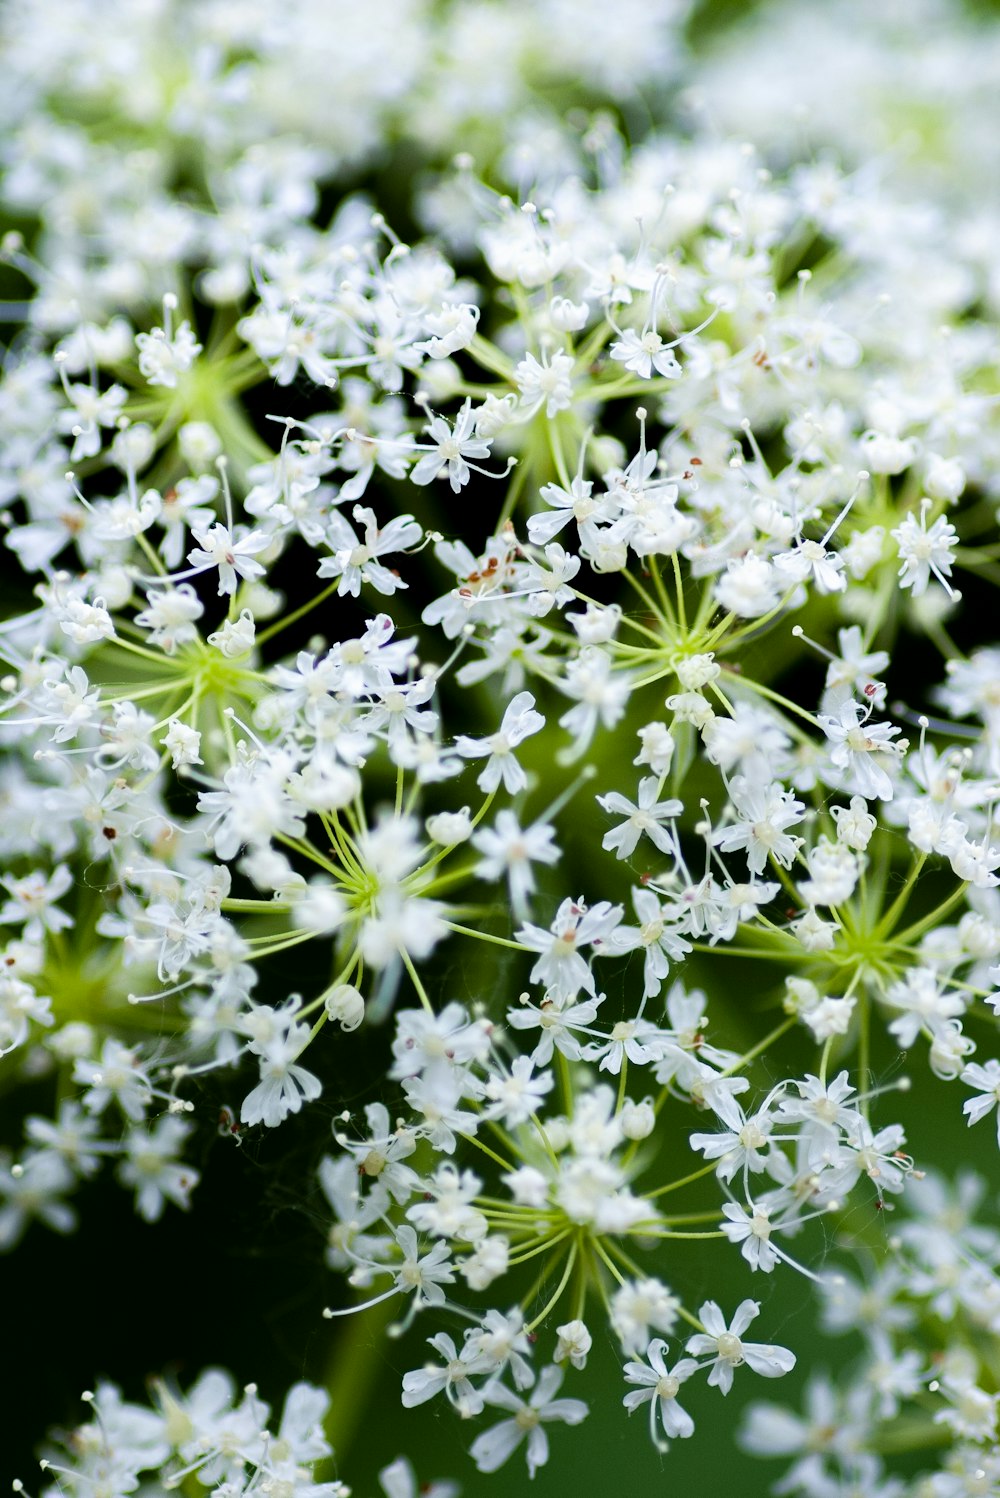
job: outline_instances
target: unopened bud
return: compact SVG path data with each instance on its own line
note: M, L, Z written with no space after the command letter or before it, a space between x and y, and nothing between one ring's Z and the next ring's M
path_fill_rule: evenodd
M650 1136L655 1126L655 1114L651 1098L646 1098L639 1102L628 1099L624 1102L621 1112L622 1129L626 1138L635 1141L644 1139Z
M365 1005L363 997L355 986L347 984L340 984L326 998L325 1007L328 1017L339 1022L344 1031L352 1031L358 1028L364 1019Z

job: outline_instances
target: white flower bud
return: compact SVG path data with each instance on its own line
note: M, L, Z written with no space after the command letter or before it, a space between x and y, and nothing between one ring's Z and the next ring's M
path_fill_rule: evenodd
M200 753L201 735L199 731L174 717L160 741L171 755L172 767L176 770L183 766L194 765L203 763Z
M913 438L906 439L873 430L866 433L862 439L862 445L865 465L871 472L888 475L897 475L910 465L918 451L918 445Z
M816 985L809 980L791 977L786 979L786 989L783 1007L785 1013L792 1016L802 1017L815 1007L820 1001L820 992Z
M566 297L555 297L550 301L549 312L550 320L554 328L560 332L579 332L586 324L590 316L590 307L586 302L576 303Z
M833 844L823 836L818 843L806 856L811 878L799 883L799 894L808 904L827 906L838 905L849 899L856 886L860 871L859 861L841 840Z
M256 621L273 619L282 611L285 603L285 594L268 586L260 580L252 580L244 584L243 595L247 606Z
M144 422L136 422L124 428L117 433L111 445L110 454L112 462L122 471L140 470L148 464L156 449L156 438L150 425Z
M529 1166L523 1166L503 1177L504 1183L509 1189L514 1200L518 1205L541 1209L548 1205L548 1181L541 1171Z
M622 615L622 611L619 605L602 606L591 603L584 613L566 615L583 644L601 644L609 642L616 634Z
M804 1022L812 1033L817 1042L824 1042L833 1036L847 1034L856 1001L853 997L830 997L823 998L803 1016Z
M638 730L641 744L641 752L632 762L636 765L648 765L655 775L664 776L669 772L675 748L675 741L666 724L660 721L656 721L647 724Z
M623 1134L627 1139L636 1141L649 1137L653 1132L655 1125L655 1113L651 1099L647 1098L639 1102L626 1098L621 1111L621 1121Z
M606 434L597 434L591 439L588 450L593 467L596 471L603 473L623 468L627 460L626 449L620 440Z
M139 352L138 363L140 371L151 385L176 388L179 376L189 370L203 346L196 341L188 321L183 321L175 331L170 328L154 328L151 333L136 334L135 343Z
M832 815L836 824L837 838L839 842L856 851L865 851L877 826L877 819L868 812L867 804L861 796L853 796L849 808L837 807L832 808Z
M365 1007L363 996L354 986L347 984L340 984L325 999L325 1009L329 1018L339 1022L343 1030L349 1032L358 1028L364 1019Z
M1000 926L979 913L970 911L961 918L958 925L959 936L965 951L978 961L987 960L994 961L1000 952Z
M103 598L97 598L91 605L78 598L71 598L57 612L60 617L60 626L64 633L77 644L86 644L114 637L115 633L114 625Z
M955 503L964 491L966 483L966 474L959 459L947 459L937 454L929 454L924 479L924 486L927 494L933 499L950 503Z
M830 950L834 947L837 927L833 924L826 922L819 917L815 910L809 909L795 924L795 933L804 949L810 953Z
M557 1154L566 1148L570 1139L570 1130L569 1121L561 1116L547 1121L545 1126L548 1142Z
M924 633L938 626L952 614L962 596L954 589L950 596L942 588L935 588L909 599L909 612L917 629Z
M959 1020L949 1020L935 1028L928 1058L931 1069L936 1077L943 1080L954 1080L959 1076L966 1063L966 1059L975 1049L975 1042L963 1034Z
M558 1340L553 1358L554 1363L558 1363L569 1360L574 1368L583 1369L592 1346L592 1337L585 1323L579 1318L557 1327Z
M93 1027L83 1022L70 1022L57 1030L45 1039L46 1048L64 1060L90 1057L94 1051L95 1037Z
M183 459L194 472L199 473L208 470L222 452L222 442L214 427L206 421L191 421L182 425L178 432L178 446Z
M475 412L475 429L477 437L486 440L491 440L501 433L510 423L516 410L517 399L512 392L501 398L491 395L487 396Z
M680 658L673 663L679 682L686 692L694 692L718 678L721 670L711 653L704 653Z
M700 731L715 719L716 715L709 701L699 693L694 691L675 694L666 699L666 707L674 713L678 722L692 722Z
M226 620L219 629L208 636L208 643L217 649L228 659L236 659L245 655L253 648L255 636L255 621L249 609L243 608L237 620Z
M861 581L867 574L881 559L885 538L884 528L880 526L873 526L868 529L855 531L840 552L850 576L856 581Z
M786 586L768 560L752 553L742 557L731 559L727 564L727 571L716 579L715 589L717 598L723 609L746 618L760 617L778 604L781 590Z
M472 829L469 807L463 807L459 812L441 812L427 818L425 824L427 834L433 842L444 847L451 847L464 842L470 837Z
M501 1236L492 1236L484 1239L477 1245L473 1253L459 1266L460 1272L471 1290L482 1291L507 1271L509 1255L509 1244L507 1239Z
M322 882L316 881L309 884L296 906L296 918L299 924L317 933L330 932L336 929L344 918L345 908L343 899L336 889Z
M594 544L587 554L594 571L601 573L621 571L625 569L628 559L628 549L625 543L614 542L601 539Z
M133 596L133 581L126 568L118 565L109 565L98 573L94 580L94 585L100 592L108 609L123 609Z
M244 257L218 267L207 270L199 277L198 284L199 294L208 302L215 305L232 303L240 300L246 293L249 284Z

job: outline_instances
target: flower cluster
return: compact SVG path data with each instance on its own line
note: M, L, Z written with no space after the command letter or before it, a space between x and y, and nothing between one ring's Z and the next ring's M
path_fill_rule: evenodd
M352 1489L339 1480L315 1482L315 1466L333 1456L321 1425L330 1400L324 1390L300 1382L289 1390L277 1429L269 1428L270 1411L253 1384L238 1392L230 1376L218 1368L205 1371L186 1394L160 1381L154 1386L154 1408L127 1403L116 1386L106 1383L82 1394L93 1419L63 1436L60 1449L52 1448L40 1464L44 1475L53 1479L45 1494L130 1493L154 1475L164 1491L179 1490L190 1477L206 1490L225 1495L247 1491L280 1492L291 1498L349 1498ZM418 1488L413 1468L401 1457L379 1473L384 1498L416 1498ZM456 1490L451 1483L436 1483L418 1489L429 1498L454 1498ZM19 1479L13 1490L26 1492Z
M995 1226L975 1220L984 1195L984 1181L970 1172L961 1172L953 1183L930 1175L906 1191L907 1219L900 1224L894 1257L875 1268L865 1264L862 1274L828 1273L821 1281L822 1329L833 1335L854 1334L864 1345L848 1386L838 1389L826 1374L815 1374L807 1388L805 1417L768 1402L750 1405L741 1433L741 1445L758 1455L793 1459L780 1488L817 1498L830 1491L913 1492L924 1498L947 1498L994 1491L1000 1478L997 1456L998 1395L977 1354L1000 1326L1000 1281L994 1268L1000 1258L1000 1237ZM884 1457L898 1445L947 1447L940 1471L924 1471L910 1489L897 1489ZM918 1426L925 1430L922 1441L912 1439Z
M0 1247L14 1248L34 1219L66 1233L105 1162L148 1222L197 1202L196 1141L215 1126L240 1140L301 1114L337 1145L321 1164L329 1267L343 1279L328 1320L386 1302L400 1336L418 1319L436 1359L403 1374L403 1406L443 1399L479 1427L468 1448L478 1470L493 1473L522 1445L531 1477L549 1458L548 1424L580 1424L588 1405L558 1392L586 1363L602 1318L620 1351L628 1411L647 1405L654 1443L694 1434L683 1386L699 1376L725 1396L739 1368L774 1379L796 1367L796 1351L744 1338L762 1305L725 1284L707 1300L673 1255L685 1239L717 1243L737 1276L805 1276L833 1326L850 1281L823 1271L826 1235L905 1199L909 1217L838 1325L870 1325L867 1397L830 1416L831 1387L813 1383L814 1416L832 1436L758 1406L745 1439L755 1451L808 1452L785 1482L815 1497L884 1490L878 1431L907 1398L932 1396L946 1463L920 1495L970 1492L943 1475L976 1463L995 1434L995 1370L982 1340L932 1339L923 1307L994 1329L994 1229L923 1231L944 1200L887 1101L916 1087L976 1126L1000 1100L1000 834L1000 649L975 630L997 578L1000 349L984 233L960 194L948 215L874 172L816 159L787 165L697 124L631 134L605 110L563 118L536 91L625 101L682 55L680 6L642 4L589 30L561 0L506 10L382 0L380 18L296 2L279 27L257 6L144 4L111 47L86 2L8 7L9 56L24 61L23 125L6 144L5 204L34 225L3 240L6 262L32 288L0 382L5 537L23 591L2 622L0 1048L13 1086L50 1086L50 1112L25 1111L21 1142L0 1156ZM338 1484L312 1484L325 1396L299 1385L273 1438L258 1400L212 1373L153 1417L103 1390L79 1448L124 1492L147 1470L225 1491L336 1496ZM395 140L403 121L427 170L396 205L333 188ZM933 1352L898 1351L891 1337L920 1325ZM327 86L332 53L353 76L354 90ZM706 86L725 91L725 58L705 65ZM392 1498L411 1481L400 1466L382 1474ZM524 123L502 140L494 121L506 109Z

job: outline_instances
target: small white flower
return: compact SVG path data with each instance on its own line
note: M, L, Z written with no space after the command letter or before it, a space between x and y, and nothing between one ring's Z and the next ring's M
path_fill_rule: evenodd
M191 534L198 544L186 557L191 566L191 575L215 568L219 571L218 595L232 595L236 592L238 578L249 580L261 577L265 574L264 566L252 558L270 544L270 539L260 531L254 530L237 538L237 533L218 522L206 529L194 529Z
M635 850L641 837L644 833L661 852L669 854L674 852L674 841L672 833L660 824L681 815L684 809L683 802L676 798L658 801L660 781L655 775L640 780L637 805L616 791L595 798L599 804L607 813L626 817L625 821L604 835L601 846L607 851L614 851L619 860L629 857Z
M947 580L951 576L953 552L960 538L954 527L941 516L928 529L926 520L931 501L925 499L920 505L919 520L910 514L890 533L897 543L901 565L898 573L901 587L910 589L915 597L924 593L932 573L952 599L957 595Z
M640 1386L624 1396L623 1403L630 1414L648 1401L650 1408L650 1436L660 1449L667 1449L656 1437L656 1420L658 1415L666 1437L688 1438L694 1433L694 1421L677 1401L682 1383L698 1370L699 1364L692 1358L681 1359L672 1369L668 1369L665 1358L667 1343L658 1337L650 1343L646 1353L647 1363L632 1361L626 1364L624 1370L626 1382Z
M795 1355L787 1349L769 1344L746 1343L742 1339L742 1334L759 1313L760 1307L757 1302L747 1299L740 1303L728 1327L717 1303L709 1301L701 1306L699 1316L706 1330L687 1339L686 1350L697 1358L709 1356L713 1359L708 1381L726 1395L732 1387L734 1370L745 1362L755 1372L767 1378L779 1377L791 1371L796 1363Z
M991 1057L985 1064L971 1063L961 1071L961 1080L980 1094L966 1100L963 1106L963 1113L967 1116L970 1127L984 1118L1000 1103L1000 1062ZM998 1111L997 1121L998 1141L1000 1146L1000 1111Z
M553 1361L558 1364L568 1360L574 1368L579 1370L584 1368L592 1346L592 1339L590 1331L582 1320L575 1319L557 1328L558 1339Z
M515 794L527 785L527 777L513 752L524 740L544 727L545 720L542 714L535 710L535 699L530 692L520 692L508 703L498 732L484 739L475 739L460 735L455 742L456 751L465 758L482 758L488 756L487 764L477 779L477 786L486 793L496 792L502 782L509 794Z
M541 1371L537 1385L525 1401L501 1384L491 1385L485 1393L486 1403L510 1412L512 1417L484 1432L473 1443L470 1454L481 1472L490 1473L500 1469L526 1437L528 1475L533 1477L538 1469L549 1460L549 1443L543 1424L558 1421L577 1426L587 1416L588 1406L580 1400L554 1398L563 1380L563 1369L550 1365Z
M520 391L523 405L534 411L544 405L546 416L551 419L572 405L572 374L574 366L572 356L558 350L550 357L543 353L541 362L529 353L516 365L514 377Z

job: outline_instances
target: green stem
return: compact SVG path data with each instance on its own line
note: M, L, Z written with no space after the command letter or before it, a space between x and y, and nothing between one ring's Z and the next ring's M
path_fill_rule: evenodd
M389 1300L371 1308L362 1316L346 1318L346 1324L334 1340L324 1382L332 1400L324 1424L324 1432L335 1450L339 1466L353 1441L366 1428L363 1415L384 1361L382 1335L394 1312L394 1300Z

